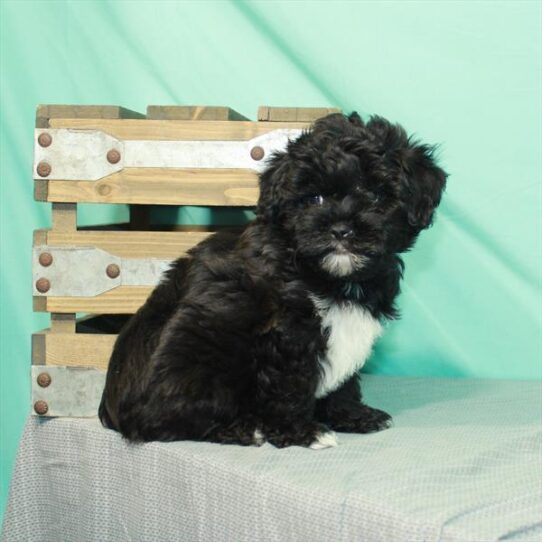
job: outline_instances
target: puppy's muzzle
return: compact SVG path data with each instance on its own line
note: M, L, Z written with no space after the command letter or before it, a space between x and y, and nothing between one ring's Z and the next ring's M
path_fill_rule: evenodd
M338 240L347 239L353 237L354 233L351 227L344 223L338 223L331 228L331 232L334 238Z

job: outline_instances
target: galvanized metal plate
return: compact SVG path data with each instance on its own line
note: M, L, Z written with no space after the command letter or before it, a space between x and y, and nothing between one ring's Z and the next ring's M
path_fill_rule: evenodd
M98 408L105 383L105 372L93 368L83 367L72 367L41 365L33 365L31 369L32 381L32 414L37 415L36 408L46 408L46 412L39 416L44 417L67 416L74 417L92 417L97 415ZM41 387L38 383L38 376L43 373L47 373L50 378L49 386Z
M152 259L122 258L95 247L58 247L43 245L33 247L33 296L53 296L92 297L121 286L153 286L158 283L164 271L169 268L172 260ZM45 266L40 263L40 257L44 254L48 254L53 262ZM107 271L110 266L117 266L119 272L117 276L110 276ZM38 285L43 287L38 290Z
M247 169L259 172L265 168L268 160L274 152L284 150L289 140L297 138L303 132L298 129L276 129L247 141L189 141L119 140L99 130L55 129L35 129L34 173L37 179L46 178L50 180L82 180L95 181L126 168L178 168ZM51 135L51 143L43 148L37 141L42 132ZM107 153L112 150L118 151L120 156L118 162L111 164L107 158ZM43 176L37 174L38 166L43 163L50 165L50 173ZM260 148L257 153L252 152L255 148Z
M35 129L34 168L35 178L43 178L36 173L39 163L45 163L49 165L51 170L50 174L45 177L49 179L56 179L75 180L79 179L92 180L97 180L123 169L122 162L115 164L108 163L107 154L111 149L117 150L122 158L124 151L123 142L118 140L106 133L94 130L46 129ZM43 147L37 142L41 133L48 133L51 137L51 142L49 146Z

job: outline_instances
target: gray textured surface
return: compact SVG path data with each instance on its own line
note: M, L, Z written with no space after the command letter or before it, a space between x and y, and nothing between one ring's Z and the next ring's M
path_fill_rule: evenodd
M395 427L381 433L369 435L340 435L340 447L319 451L296 448L278 450L267 444L258 449L189 442L129 446L115 433L101 428L96 420L56 419L49 420L29 419L21 444L4 523L3 541L116 541L343 541L447 541L542 540L542 384L538 382L517 382L366 377L364 386L369 403L394 413Z

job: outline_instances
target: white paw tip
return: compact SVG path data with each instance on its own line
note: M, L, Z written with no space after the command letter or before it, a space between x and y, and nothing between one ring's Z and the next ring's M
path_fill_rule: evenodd
M260 446L264 444L265 440L263 433L258 429L257 428L254 432L253 436L254 444L258 446Z
M329 448L338 446L338 439L336 434L333 430L328 432L318 434L315 441L310 445L310 449L317 450Z

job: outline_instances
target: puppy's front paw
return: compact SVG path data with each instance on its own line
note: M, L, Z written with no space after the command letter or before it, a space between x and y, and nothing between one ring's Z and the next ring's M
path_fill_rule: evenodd
M309 447L314 450L319 450L338 446L338 439L336 433L333 431L327 431L329 432L321 433L317 434L316 439Z
M381 410L370 407L366 405L360 404L346 412L340 419L329 420L330 426L335 430L340 432L355 433L366 433L377 432L388 428L392 426L392 419L390 415Z
M299 446L308 447L317 442L319 438L329 433L329 428L325 425L315 422L294 423L287 427L273 428L269 428L265 431L265 435L268 442L272 444L278 448L282 448L290 446ZM328 436L327 440L331 439Z

